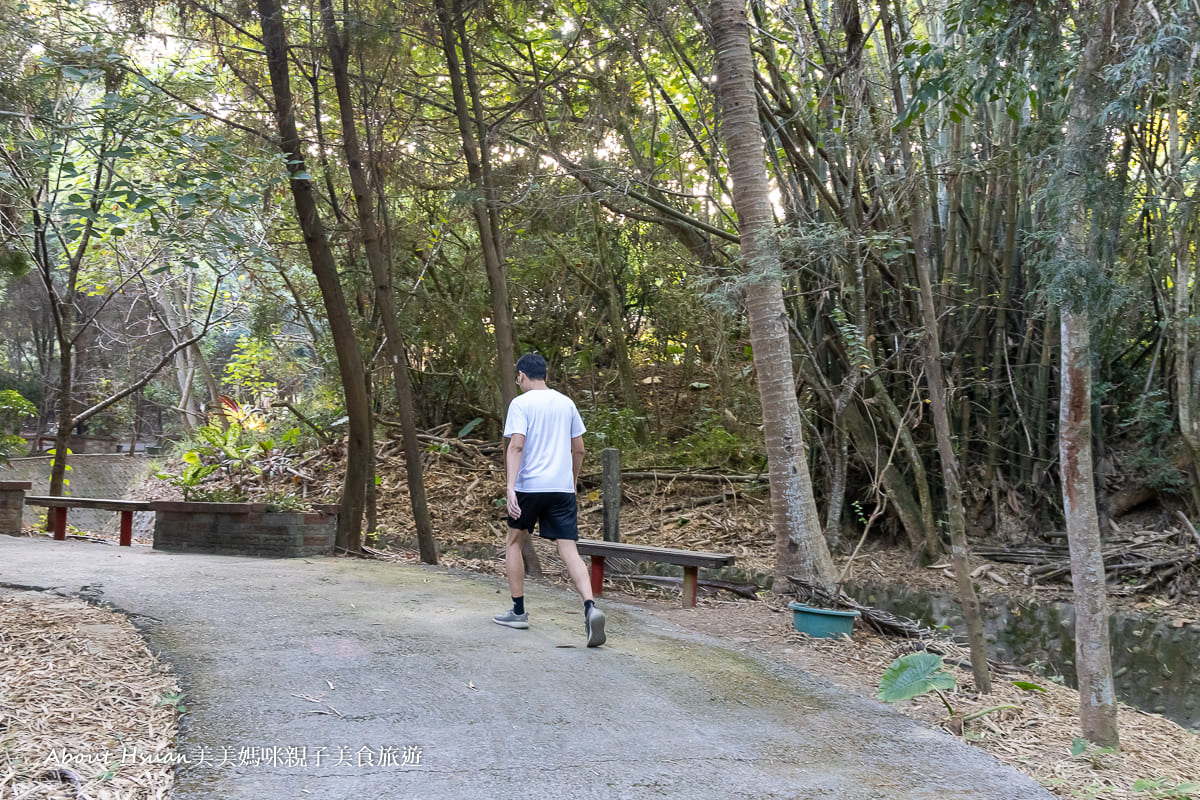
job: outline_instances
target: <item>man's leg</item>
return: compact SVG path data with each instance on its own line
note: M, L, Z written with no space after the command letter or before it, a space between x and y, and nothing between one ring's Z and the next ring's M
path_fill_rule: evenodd
M528 533L522 530L508 527L505 551L506 572L513 599L513 606L506 611L493 617L493 621L498 624L517 629L525 629L529 628L528 615L524 608L524 561L522 553L522 545Z
M527 531L508 527L507 532L505 556L506 573L512 598L524 597L524 587L525 565L522 551L524 540L529 535Z
M568 539L556 539L558 552L566 567L569 575L578 592L585 602L593 599L593 595L587 566L578 552L576 541Z
M585 633L587 638L587 648L596 647L605 643L605 615L594 603L592 589L588 571L578 551L576 541L568 539L559 539L557 542L558 552L566 566L571 579L584 602Z

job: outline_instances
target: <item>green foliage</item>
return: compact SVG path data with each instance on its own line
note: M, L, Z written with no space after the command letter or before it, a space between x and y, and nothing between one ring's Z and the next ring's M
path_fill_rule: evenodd
M1121 423L1121 427L1136 435L1133 451L1124 459L1124 467L1142 477L1147 486L1161 492L1177 492L1185 488L1188 480L1186 474L1175 465L1169 453L1163 451L1163 444L1170 441L1175 429L1174 407L1165 390L1156 390L1136 397L1130 407L1127 419Z
M750 441L727 430L721 416L714 414L706 419L697 430L681 439L672 449L673 459L680 463L716 467L755 468L765 465L765 454L760 443Z
M942 656L927 652L918 652L899 657L886 669L881 679L878 694L879 699L890 703L914 698L932 691L941 691L953 689L956 683L954 676L945 671Z
M177 713L181 714L186 712L187 708L184 704L184 692L178 692L165 694L161 700L156 704L156 708L169 707L173 708Z
M1094 745L1081 737L1077 737L1071 742L1070 753L1072 758L1088 761L1094 769L1104 769L1107 765L1106 757L1117 752L1117 748Z
M166 481L182 490L184 501L191 501L199 499L201 483L220 468L218 464L206 464L200 461L199 455L194 451L188 451L181 456L185 466L182 472L176 473L161 471L155 473L156 477Z
M0 434L0 464L8 464L13 454L19 452L28 446L28 442L20 436L8 434Z
M201 442L195 451L198 457L217 465L228 474L247 471L259 476L263 470L252 461L256 456L263 455L271 449L271 443L248 440L241 425L233 422L223 432L218 426L210 425L203 426L196 431Z
M307 502L295 495L283 491L271 490L260 500L266 504L267 512L288 512L305 510L308 506Z
M26 447L28 442L19 435L21 420L37 416L37 409L17 392L10 390L0 390L0 464L7 464L10 456Z
M1044 687L1036 683L1020 680L1012 682L1014 686L1025 691L1046 693L1048 691Z
M640 448L637 438L638 425L644 423L645 417L639 415L630 408L596 408L581 411L587 430L585 437L588 449L598 451L605 448L614 447L626 452L632 452Z
M246 440L242 426L234 422L225 431L214 425L202 426L195 431L195 448L184 451L180 458L186 466L178 473L159 471L155 476L182 489L186 501L241 502L246 499L244 491L223 487L205 490L200 488L202 483L219 470L229 477L245 472L258 477L264 470L253 460L271 451L272 442Z
M464 438L474 430L477 426L483 422L483 417L476 417L464 425L457 433L456 438Z
M5 248L0 248L0 274L7 274L16 277L22 277L30 270L30 262L27 254L21 250Z
M1165 800L1185 800L1192 798L1200 797L1200 783L1193 781L1176 782L1164 777L1158 778L1144 778L1136 780L1132 787L1135 792L1144 793L1153 798L1161 798Z
M15 426L19 426L21 419L37 416L37 410L35 406L14 390L0 390L0 431L11 431Z
M278 383L275 377L283 360L279 356L277 349L264 340L241 335L237 341L233 355L225 367L222 383L237 396L244 398L256 398L263 395L273 395L277 393Z
M265 427L260 434L276 439L280 444L301 451L323 446L328 443L328 439L322 440L313 429L309 423L326 432L337 428L345 418L346 412L342 399L337 392L327 385L317 385L312 392L306 393L305 399L294 403L296 410L303 414L307 422L298 425L300 419L284 408L274 408L265 418Z
M869 372L872 362L872 357L867 344L858 327L851 323L848 317L842 308L835 306L830 309L830 316L836 325L844 343L848 356L855 367L863 372Z

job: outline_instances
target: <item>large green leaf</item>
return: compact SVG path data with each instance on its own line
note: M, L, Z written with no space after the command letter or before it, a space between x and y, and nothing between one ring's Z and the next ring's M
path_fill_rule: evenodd
M885 671L880 682L878 698L886 702L895 702L913 698L927 693L935 689L948 690L955 686L955 678L944 670L944 664L941 656L926 651L907 655L896 659Z

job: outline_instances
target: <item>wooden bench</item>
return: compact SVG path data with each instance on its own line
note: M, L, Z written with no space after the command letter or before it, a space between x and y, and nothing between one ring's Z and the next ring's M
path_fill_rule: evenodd
M681 565L684 570L682 601L683 607L695 607L699 567L718 568L735 563L735 556L731 554L692 551L595 540L579 540L578 545L579 554L591 557L591 582L593 594L597 597L601 597L606 557L610 557Z
M134 512L148 512L153 510L151 502L72 497L28 496L24 500L25 504L53 509L53 538L60 541L66 539L67 511L71 508L80 508L115 511L121 513L119 546L132 546L132 516Z

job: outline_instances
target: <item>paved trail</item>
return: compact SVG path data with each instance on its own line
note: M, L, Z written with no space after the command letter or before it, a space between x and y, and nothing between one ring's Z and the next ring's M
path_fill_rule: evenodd
M770 798L1039 800L1051 797L1033 781L950 737L789 667L758 659L678 628L638 609L607 603L609 646L583 648L582 616L572 594L544 586L530 586L531 631L512 631L489 621L508 601L502 581L438 568L406 567L347 559L272 560L192 555L0 536L0 585L49 588L100 599L132 615L153 647L177 667L187 698L179 745L180 755L233 763L185 765L178 772L175 797L181 800L245 800L453 798L729 798L763 800ZM287 765L285 747L302 748L308 764Z

